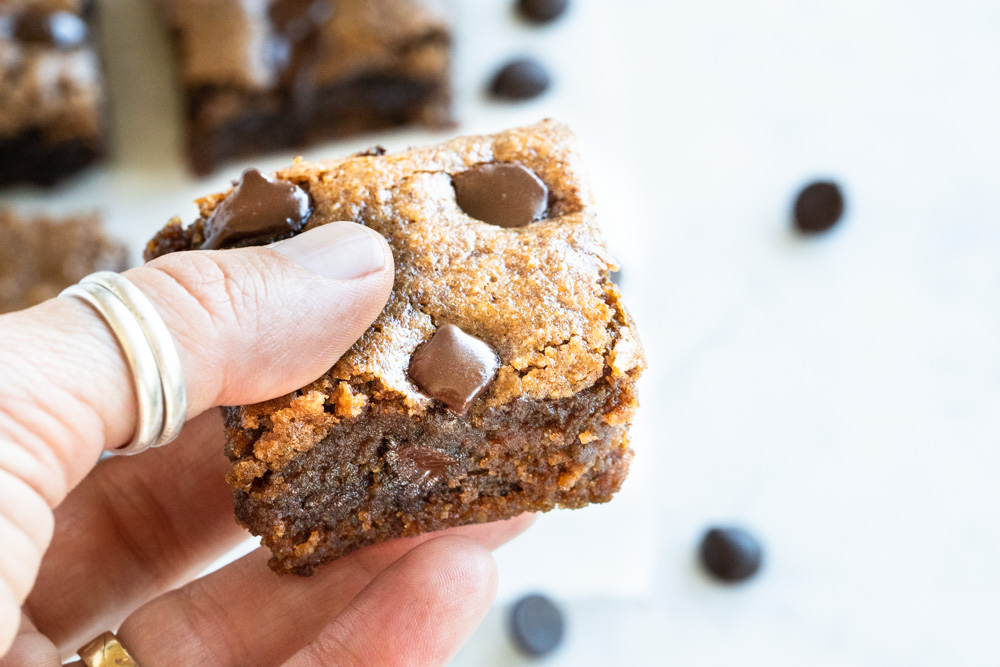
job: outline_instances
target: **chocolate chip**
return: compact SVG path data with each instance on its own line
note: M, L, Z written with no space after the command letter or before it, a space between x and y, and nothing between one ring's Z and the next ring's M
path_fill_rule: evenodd
M456 462L452 457L438 450L417 446L410 446L399 450L400 461L408 464L406 476L410 482L427 481L435 481L447 475L450 469Z
M69 49L79 45L87 38L88 28L83 19L73 13L65 11L45 12L37 10L27 10L18 17L15 32L15 37L23 42L49 45L61 49Z
M521 13L526 19L539 23L543 23L555 20L564 13L568 6L568 0L518 0L517 6Z
M485 342L464 332L457 325L445 324L438 328L430 340L415 352L411 359L408 371L410 378L426 394L441 401L457 414L464 414L470 406L492 383L499 367L499 360L494 350Z
M247 169L234 189L214 210L205 224L205 241L201 249L216 249L230 247L236 244L249 245L268 242L285 237L301 229L311 215L312 209L308 194L294 183L267 177L255 169Z
M497 97L512 100L525 100L539 96L548 89L551 83L551 78L546 68L536 61L529 59L519 59L511 62L505 66L496 74L491 87L492 93Z
M533 594L521 598L512 608L509 620L509 627L513 641L522 652L530 656L541 657L549 654L556 650L563 640L565 628L565 621L562 612L551 599L539 594Z
M458 204L466 214L482 221L502 227L520 227L528 224L544 214L548 201L548 189L533 171L517 163L505 162L477 165L455 176L453 181Z
M762 549L755 537L743 529L734 527L716 527L709 530L703 538L700 547L700 558L706 570L719 580L727 582L741 582L751 577L759 571L762 561Z
M794 208L794 217L797 228L801 231L807 233L815 233L827 231L839 221L844 211L844 198L838 185L832 182L814 182L803 189L798 196Z
M375 157L382 156L386 154L386 150L383 146L379 145L375 145L363 151L356 153L356 157Z

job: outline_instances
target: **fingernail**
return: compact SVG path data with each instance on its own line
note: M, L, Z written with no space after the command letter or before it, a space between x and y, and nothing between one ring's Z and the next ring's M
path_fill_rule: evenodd
M350 222L331 222L289 239L272 244L268 247L288 257L313 272L326 278L342 280L357 278L379 270L386 265L387 255L384 244L378 234L365 226Z

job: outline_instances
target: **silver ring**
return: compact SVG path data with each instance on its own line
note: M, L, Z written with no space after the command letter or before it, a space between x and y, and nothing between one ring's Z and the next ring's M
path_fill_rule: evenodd
M77 284L69 287L60 293L60 297L75 297L90 305L101 315L114 334L123 352L133 377L138 405L138 415L136 431L131 442L114 452L119 453L133 453L144 449L157 440L163 428L163 393L155 358L138 322L125 305L113 294L100 286Z
M137 320L153 353L159 373L162 388L164 412L162 432L151 447L158 447L173 441L180 433L185 423L187 408L187 397L181 361L169 330L153 305L137 286L119 274L108 271L100 271L83 278L80 284L95 284L105 288L121 300Z
M110 452L114 454L135 454L151 447L158 447L173 441L183 428L187 409L187 398L181 362L169 330L151 302L137 287L121 275L110 272L97 272L82 279L79 284L67 288L59 295L82 299L96 309L112 330L125 356L134 380L138 405L138 417L136 431L131 442Z

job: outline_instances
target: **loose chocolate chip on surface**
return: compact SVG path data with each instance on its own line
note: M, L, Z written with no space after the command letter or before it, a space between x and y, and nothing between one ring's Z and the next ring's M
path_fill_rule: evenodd
M304 226L312 212L311 202L307 193L293 183L268 177L255 169L247 169L234 189L222 202L218 204L205 224L205 241L201 248L206 249L220 249L245 241L269 242L299 230Z
M455 176L453 181L458 204L466 214L482 221L502 227L518 227L527 225L545 213L548 202L548 188L533 171L517 163L507 162L477 165Z
M707 571L718 579L727 582L741 582L751 577L759 571L762 561L762 549L755 537L741 528L729 527L717 527L709 530L703 538L700 547L700 558Z
M457 414L464 414L470 406L492 383L499 367L499 360L493 348L483 341L466 333L455 325L445 324L438 328L430 340L417 350L411 358L408 373L412 381L426 394L441 401Z
M552 653L561 643L564 635L565 625L563 614L553 601L543 595L533 594L521 598L513 607L510 614L509 627L513 641L522 652L531 656L541 657Z
M15 30L15 37L23 42L49 45L61 49L68 49L79 45L85 40L88 32L87 26L83 19L73 13L65 11L45 12L37 10L27 10L18 17Z
M814 182L803 189L798 196L794 208L794 217L797 228L802 232L811 233L823 232L833 227L840 219L844 210L844 200L843 195L838 185L832 182Z
M491 87L492 92L496 97L513 100L524 100L537 97L548 89L551 83L551 77L546 68L536 61L529 59L517 59L506 65L496 74Z
M555 20L564 13L568 6L568 0L518 0L517 6L521 13L526 19L539 23L543 23Z

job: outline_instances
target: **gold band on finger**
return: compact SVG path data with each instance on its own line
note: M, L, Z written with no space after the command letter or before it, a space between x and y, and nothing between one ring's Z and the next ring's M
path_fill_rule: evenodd
M78 650L78 654L86 667L138 667L136 662L121 643L113 632L107 631L90 641Z

